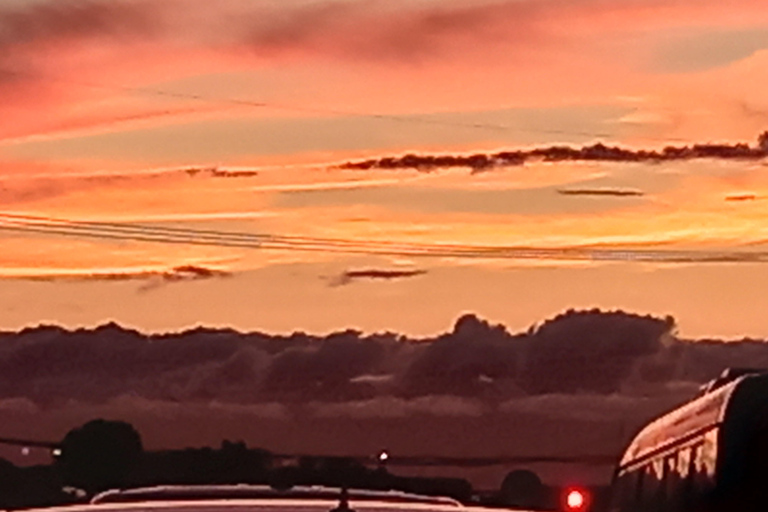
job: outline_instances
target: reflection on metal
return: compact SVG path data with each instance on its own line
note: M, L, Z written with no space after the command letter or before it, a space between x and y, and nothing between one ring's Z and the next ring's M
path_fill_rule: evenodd
M703 389L703 393L694 400L654 421L639 432L627 449L616 471L612 488L611 510L615 512L668 512L705 510L714 512L736 510L743 512L762 510L768 493L764 457L755 457L756 447L768 443L768 373L760 373L754 370L727 371Z
M351 489L322 486L296 486L283 490L264 485L236 484L238 485L167 485L121 490L106 491L93 497L89 503L94 504L180 501L185 502L215 500L247 500L270 499L313 500L337 500L341 498L348 500L370 502L403 503L462 507L459 501L445 497L429 496L390 490L386 491Z
M763 369L745 368L728 368L722 372L720 376L712 380L700 387L701 394L706 394L711 392L722 386L731 382L740 377L753 374L760 374L766 371Z

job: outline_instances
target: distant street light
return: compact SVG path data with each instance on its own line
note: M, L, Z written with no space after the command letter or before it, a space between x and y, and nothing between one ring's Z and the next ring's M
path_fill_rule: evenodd
M390 456L387 450L383 450L377 455L378 465L378 472L383 475L385 475L388 473L387 470L386 465L390 458Z

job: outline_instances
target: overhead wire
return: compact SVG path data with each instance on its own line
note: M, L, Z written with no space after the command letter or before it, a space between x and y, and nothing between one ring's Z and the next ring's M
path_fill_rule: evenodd
M230 248L336 253L405 257L420 257L470 259L483 259L644 262L665 263L736 263L741 262L768 263L768 251L660 249L654 248L598 248L586 246L562 247L541 247L514 245L482 245L417 242L406 242L298 236L154 226L144 224L83 221L6 212L0 212L0 230L20 233L50 235L117 241L129 241L206 246Z
M0 212L0 230L53 235L147 242L200 245L254 249L276 249L374 254L398 256L433 256L467 258L562 259L574 260L609 259L624 258L620 253L598 252L575 248L558 249L515 246L478 246L442 243L420 243L309 237L229 232L101 222L87 222ZM605 133L551 129L534 129L487 123L463 123L412 115L396 115L327 108L310 107L228 97L215 97L199 94L174 91L152 87L131 86L76 80L52 75L16 70L2 69L4 74L70 84L78 86L130 93L151 95L211 103L226 104L257 108L378 119L407 123L415 123L477 129L594 137L608 137ZM647 251L634 251L634 258L656 258L658 254ZM687 259L686 255L675 257Z
M238 232L161 227L138 224L125 224L69 220L65 219L4 213L0 213L0 229L19 232L112 240L126 240L175 244L203 245L234 248L333 252L355 254L374 254L399 256L481 257L485 254L501 253L510 248L491 246L467 246L456 244L436 244L331 238L259 234Z

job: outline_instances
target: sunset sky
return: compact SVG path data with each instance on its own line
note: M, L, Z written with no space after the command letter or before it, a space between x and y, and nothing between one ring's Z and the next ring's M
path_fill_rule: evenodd
M683 159L653 163L531 161L474 172L467 167L350 169L338 164L407 153L461 155L568 145L577 148L599 142L637 150L710 143L757 145L759 135L768 129L768 3L757 0L336 0L3 0L0 13L0 330L47 323L89 327L112 320L148 333L204 325L282 333L300 330L322 333L347 327L421 335L447 330L461 314L469 310L515 331L569 308L603 308L675 316L681 336L768 336L765 314L768 265L768 159Z

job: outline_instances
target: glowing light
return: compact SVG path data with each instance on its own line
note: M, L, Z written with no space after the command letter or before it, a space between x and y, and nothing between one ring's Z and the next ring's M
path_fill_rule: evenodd
M52 450L52 454L54 457L58 457L61 456L62 452L61 449L56 448Z
M379 453L378 458L379 462L386 462L389 458L390 457L387 451L383 451Z
M28 456L30 453L30 448L25 446L21 450L21 452L23 456Z
M577 510L581 509L585 504L586 499L584 495L581 491L577 490L571 490L567 495L566 500L566 504L569 510Z

